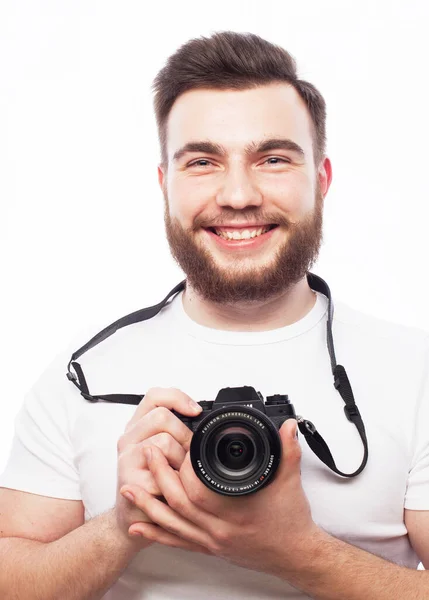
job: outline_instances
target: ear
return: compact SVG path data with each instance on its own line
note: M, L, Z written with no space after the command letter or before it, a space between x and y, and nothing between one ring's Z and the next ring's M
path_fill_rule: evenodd
M163 188L165 180L165 170L163 165L161 164L159 164L157 169L158 171L158 181L161 188L162 191L163 189Z
M327 157L325 157L318 167L317 175L321 192L324 198L328 192L330 186L332 181L332 167L330 159Z

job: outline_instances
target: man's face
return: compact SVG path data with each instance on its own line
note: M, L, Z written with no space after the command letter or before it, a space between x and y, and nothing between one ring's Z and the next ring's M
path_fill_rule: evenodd
M322 218L323 198L329 186L331 177L329 158L325 159L317 171L314 164L310 116L303 101L291 86L281 83L240 91L203 89L186 92L177 99L169 115L167 141L168 167L159 166L159 180L164 194L166 232L171 251L193 288L202 298L218 303L255 302L278 296L304 277L317 257L322 237Z

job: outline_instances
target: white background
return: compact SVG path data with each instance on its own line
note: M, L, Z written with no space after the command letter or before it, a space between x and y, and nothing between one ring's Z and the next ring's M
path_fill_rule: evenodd
M428 140L429 132L427 76L429 7L423 1L250 1L207 2L79 1L2 0L0 7L0 195L1 317L0 472L5 465L13 432L13 420L25 393L56 354L75 339L75 350L100 329L125 314L159 301L183 276L169 254L163 226L163 202L155 174L159 155L152 105L151 82L168 56L189 39L221 30L250 31L286 48L297 58L300 77L314 83L324 95L328 109L328 154L332 160L334 176L325 211L325 242L315 271L328 281L334 296L361 310L392 320L429 330L427 299Z

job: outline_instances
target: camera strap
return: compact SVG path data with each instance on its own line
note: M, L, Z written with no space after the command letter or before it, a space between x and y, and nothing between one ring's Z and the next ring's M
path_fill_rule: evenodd
M344 477L354 477L361 473L367 464L368 456L368 446L364 424L354 398L352 389L345 368L336 362L332 331L333 315L334 309L330 290L326 282L321 277L308 272L307 277L310 288L325 295L328 299L327 336L327 343L334 380L334 385L345 403L344 410L347 419L355 425L361 438L364 448L364 455L360 467L352 473L348 474L340 471L337 467L328 446L312 422L297 416L298 427L311 449L318 457L324 463L334 472ZM76 351L72 355L67 367L67 378L77 387L84 398L91 402L104 401L125 404L138 405L144 397L144 394L119 394L91 395L81 366L77 361L83 354L109 337L122 327L150 319L156 315L179 293L186 288L186 278L172 289L161 302L153 306L141 309L119 319L102 330ZM70 367L74 369L75 373L71 372Z

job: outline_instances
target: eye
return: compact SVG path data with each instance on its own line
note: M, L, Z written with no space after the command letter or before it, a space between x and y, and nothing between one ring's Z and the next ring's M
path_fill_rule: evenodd
M189 167L197 166L200 167L206 167L211 164L213 164L207 159L199 159L197 160L192 162L187 165Z
M288 159L283 157L284 158L278 157L270 157L265 160L266 163L274 165L282 163L285 164L292 162ZM270 161L277 161L275 162L268 162Z

